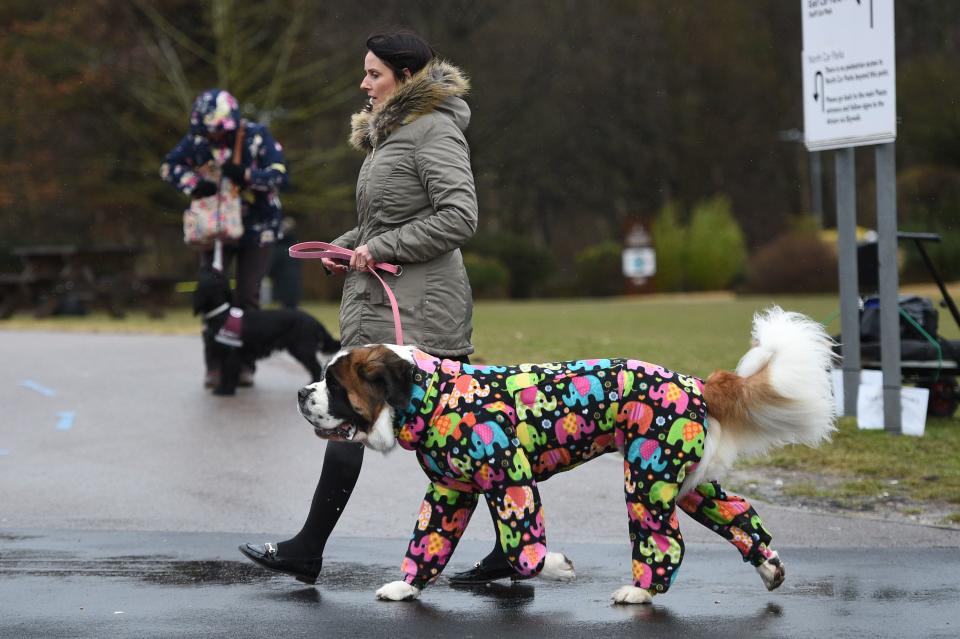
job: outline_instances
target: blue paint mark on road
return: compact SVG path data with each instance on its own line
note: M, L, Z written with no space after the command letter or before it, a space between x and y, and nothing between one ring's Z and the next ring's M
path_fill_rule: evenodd
M71 411L61 411L63 412L58 412L59 420L56 427L59 430L68 430L72 428L75 416L75 412Z
M0 448L0 456L5 456L9 454L10 453L9 449L4 449Z
M55 396L55 391L36 382L32 380L24 380L21 382L21 386L35 391L47 397Z

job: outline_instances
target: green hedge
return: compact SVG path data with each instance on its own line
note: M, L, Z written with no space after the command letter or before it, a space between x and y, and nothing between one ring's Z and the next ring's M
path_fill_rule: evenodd
M596 297L619 295L624 292L625 281L622 272L622 245L617 242L609 241L587 247L576 255L574 261L577 285L577 289L580 295Z
M507 286L510 298L527 298L541 295L553 267L553 257L547 251L532 244L529 240L508 232L488 232L477 234L464 249L464 253L472 253L495 259L507 269L509 277Z
M688 287L692 290L727 290L744 269L747 255L743 234L732 212L730 201L726 196L718 196L697 204L694 208L689 230L689 242L687 248L687 258L685 262Z
M732 212L729 199L721 195L697 203L693 209L689 226L683 226L680 208L674 203L667 204L659 213L652 227L652 233L657 263L655 282L656 290L664 292L690 290L726 290L744 273L747 257L744 236Z
M510 273L506 266L497 258L468 252L463 254L463 260L475 298L501 298L506 297L509 291Z
M688 243L688 230L681 224L679 207L674 203L669 203L663 207L652 225L651 234L653 243L656 253L656 271L654 283L657 291L668 292L684 290L684 264L686 257L686 247Z

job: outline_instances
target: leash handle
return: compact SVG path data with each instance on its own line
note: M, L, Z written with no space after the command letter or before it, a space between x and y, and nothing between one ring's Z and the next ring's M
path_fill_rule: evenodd
M221 238L219 236L214 242L213 257L212 268L217 271L223 272L223 244Z
M290 257L298 259L317 259L326 258L336 261L349 263L354 253L353 250L325 242L307 241L292 245L288 250ZM390 301L395 327L396 345L403 345L401 322L397 300L391 288L383 279L377 271L382 271L397 276L402 275L402 266L379 262L375 262L367 265L364 270L372 274L382 285Z
M294 258L303 259L315 259L326 258L349 263L354 253L353 250L325 242L307 241L292 245L289 249L289 255ZM398 276L402 275L402 266L381 262L375 262L367 265L367 270L380 270Z

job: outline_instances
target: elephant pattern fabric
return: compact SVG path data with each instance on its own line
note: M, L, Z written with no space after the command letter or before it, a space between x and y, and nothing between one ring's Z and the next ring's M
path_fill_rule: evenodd
M753 566L771 556L770 537L753 508L743 498L725 493L717 482L704 483L678 499L681 484L703 456L707 412L700 380L633 359L596 359L534 365L486 366L463 364L415 351L414 389L408 408L397 417L394 427L399 445L415 452L430 481L402 567L405 582L420 588L439 577L463 533L482 494L496 512L498 541L519 578L536 576L542 568L547 551L543 513L537 483L603 454L619 450L624 454L624 484L632 552L633 585L659 593L666 592L676 575L684 550L675 507L679 506L696 520L729 540Z

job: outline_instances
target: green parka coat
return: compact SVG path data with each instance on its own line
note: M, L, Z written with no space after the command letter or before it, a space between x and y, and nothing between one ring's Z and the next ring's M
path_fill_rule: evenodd
M378 108L353 115L350 145L367 153L359 174L356 193L358 225L332 242L350 249L366 244L375 261L403 265L401 276L382 275L398 299L405 342L439 357L472 354L472 293L459 249L476 231L478 211L468 146L463 133L469 123L470 109L461 97L469 90L468 81L456 67L436 58L402 84ZM344 347L395 341L392 313L388 298L379 281L369 273L349 271L344 285L340 310L340 337Z

